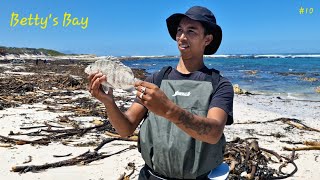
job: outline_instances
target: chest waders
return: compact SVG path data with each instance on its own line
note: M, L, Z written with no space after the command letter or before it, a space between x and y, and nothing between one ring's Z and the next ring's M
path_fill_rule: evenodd
M222 163L224 148L226 143L224 135L221 138L217 144L211 144L197 140L191 137L179 128L173 123L162 117L150 112L141 126L139 138L139 149L145 162L153 171L166 177L184 179L193 179L210 171ZM207 116L209 104L212 96L216 90L220 77L219 72L213 71L211 75L207 75L205 79L200 81L192 80L168 80L168 75L172 68L170 67L164 67L154 79L154 83L160 87L162 91L166 94L168 98L182 108L192 113L203 117Z

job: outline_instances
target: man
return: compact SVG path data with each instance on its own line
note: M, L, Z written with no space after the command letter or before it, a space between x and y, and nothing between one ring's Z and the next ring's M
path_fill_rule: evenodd
M223 154L225 143L223 132L225 124L232 124L233 88L229 81L218 74L218 71L209 69L204 65L203 54L214 54L220 46L222 35L221 29L217 24L214 16L211 11L204 7L196 6L191 8L184 14L177 13L170 16L167 20L167 26L171 37L176 40L180 54L180 58L176 68L165 68L149 77L144 81L135 83L137 99L127 111L122 113L116 105L112 97L112 90L105 94L100 87L101 83L108 78L100 73L89 76L90 82L90 93L104 104L110 121L119 134L124 137L132 134L140 123L144 119L140 129L139 149L146 164L140 171L139 179L208 179L209 172L221 164L223 160Z

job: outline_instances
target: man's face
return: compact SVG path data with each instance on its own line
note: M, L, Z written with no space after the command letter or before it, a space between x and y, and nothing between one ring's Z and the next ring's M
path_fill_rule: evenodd
M176 36L176 40L178 44L178 48L180 52L182 57L185 59L189 59L193 57L202 57L204 52L205 47L210 43L212 39L212 35L204 35L205 30L201 23L197 21L195 21L187 17L184 17L180 22L178 27Z

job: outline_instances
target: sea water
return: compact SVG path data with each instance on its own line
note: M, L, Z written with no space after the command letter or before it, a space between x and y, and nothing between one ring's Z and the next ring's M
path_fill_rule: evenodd
M209 68L214 68L220 71L222 75L230 80L232 84L238 84L241 88L253 93L269 95L274 95L290 99L320 101L320 94L316 92L316 88L320 86L320 58L205 58L205 65ZM140 68L145 69L150 74L160 70L164 66L169 66L176 67L179 58L144 58L146 59L134 60L127 60L121 61L126 65L132 68Z

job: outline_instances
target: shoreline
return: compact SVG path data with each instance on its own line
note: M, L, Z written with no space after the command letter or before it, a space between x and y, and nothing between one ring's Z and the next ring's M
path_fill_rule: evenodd
M154 59L163 59L167 58L169 59L174 58L179 58L179 55L153 55L145 56L141 55L141 56L136 55L128 56L118 56L106 55L100 56L93 54L71 54L59 55L55 56L40 54L42 55L32 54L8 54L2 55L0 53L0 61L9 61L17 59L24 60L71 60L84 60L95 61L101 59L118 60L122 61L123 60L131 60ZM204 58L211 58L234 59L264 59L275 58L282 59L287 58L291 59L300 58L320 58L320 53L305 53L307 54L300 53L296 54L280 53L278 54L227 54L209 55L205 55Z

